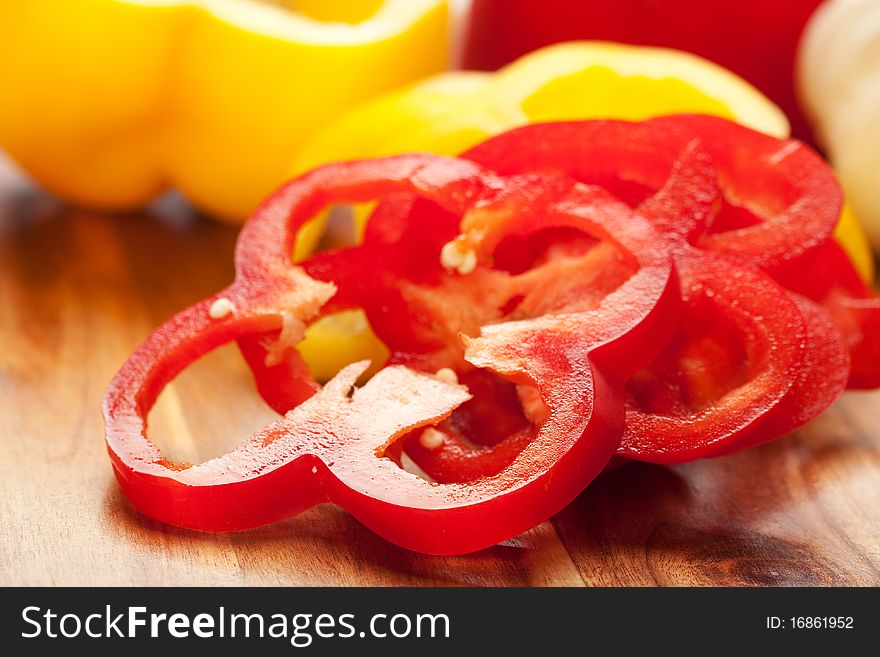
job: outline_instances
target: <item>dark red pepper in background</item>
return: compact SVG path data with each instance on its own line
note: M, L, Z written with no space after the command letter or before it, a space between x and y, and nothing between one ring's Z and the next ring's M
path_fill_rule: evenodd
M796 46L808 19L823 0L475 0L465 46L464 67L491 71L537 48L562 41L590 39L675 48L695 53L728 68L753 84L781 107L791 120L794 136L807 140L811 133L796 100L793 77Z

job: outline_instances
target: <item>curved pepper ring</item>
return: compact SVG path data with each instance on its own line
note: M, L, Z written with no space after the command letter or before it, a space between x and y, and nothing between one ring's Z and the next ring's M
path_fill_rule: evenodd
M484 327L480 334L465 340L464 357L475 366L537 389L549 413L534 429L534 437L503 470L473 482L434 484L407 472L390 455L390 446L406 432L443 420L470 397L465 387L400 365L387 366L362 387L353 385L367 364L354 363L275 422L256 433L230 453L198 465L171 463L146 437L146 417L162 388L190 363L217 346L235 339L249 346L252 363L261 347L268 367L297 360L292 348L307 322L315 320L337 289L332 283L316 280L288 259L297 229L325 204L416 194L461 215L520 200L546 216L565 212L567 194L554 195L547 204L521 179L505 179L468 161L430 156L404 156L324 167L285 186L263 204L242 232L236 251L237 279L228 288L171 318L142 344L115 377L104 400L107 444L116 475L129 499L139 510L163 522L200 530L235 530L261 525L297 513L319 502L335 502L390 541L417 551L444 554L468 552L492 545L539 524L572 500L601 470L615 450L623 428L623 386L627 373L601 366L634 349L651 350L654 336L668 321L676 296L674 271L668 259L651 251L628 252L639 269L596 308L556 313ZM592 192L598 216L610 218L630 210L613 198ZM572 195L591 193L586 187L567 181ZM618 238L597 219L594 230ZM308 375L300 368L299 381L308 387Z
M656 230L655 249L668 251L680 273L683 303L679 326L658 357L641 368L627 385L627 425L619 455L667 464L739 450L790 432L824 410L844 389L851 364L839 331L844 318L815 287L814 276L802 276L804 292L824 303L825 309L791 293L769 275L806 267L835 244L829 240L839 204L839 191L827 166L804 145L772 139L722 120L705 117L671 117L636 123L607 121L534 125L521 128L489 140L463 156L511 176L535 171L568 175L587 183L601 185L632 205ZM408 453L424 470L439 480L455 480L475 473L474 460L491 460L491 448L472 448L450 433L441 449L423 450L414 440L407 443ZM366 241L381 237L382 223L408 223L380 207ZM740 169L756 157L762 172L760 185ZM742 246L753 242L767 248L763 253ZM855 355L873 346L865 339ZM868 300L860 308L864 322ZM863 336L858 325L849 330Z

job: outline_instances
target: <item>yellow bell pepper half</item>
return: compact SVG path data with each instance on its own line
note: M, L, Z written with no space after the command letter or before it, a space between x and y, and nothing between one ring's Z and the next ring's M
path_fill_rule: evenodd
M443 0L25 0L0 4L0 144L41 186L74 203L105 209L128 209L144 205L169 187L177 188L198 207L215 216L237 222L245 219L265 195L289 177L290 161L304 141L337 114L359 102L413 80L445 69L448 64L448 10Z
M415 151L457 154L491 136L520 125L538 121L611 118L638 120L671 113L703 113L725 117L776 137L787 137L790 128L784 114L755 88L727 70L697 56L673 50L593 42L572 42L537 50L495 73L459 72L443 73L368 102L338 117L302 148L290 172L295 175L327 162ZM321 323L314 325L299 350L318 376L328 377L359 355L366 357L378 353L378 339L368 329L361 311L350 311L328 320L334 336L346 335L345 322L349 322L347 347L344 352L327 336ZM849 211L843 213L836 235L866 278L871 276L872 258L864 233ZM321 216L300 233L295 258L304 258L314 248L324 228ZM371 208L359 207L356 212L361 230Z

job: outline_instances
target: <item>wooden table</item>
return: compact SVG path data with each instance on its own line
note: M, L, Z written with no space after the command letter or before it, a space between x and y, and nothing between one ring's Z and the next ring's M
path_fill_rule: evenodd
M169 315L231 281L235 230L194 216L180 204L166 203L150 213L116 217L69 209L26 185L5 163L0 168L0 585L56 585L880 585L880 394L851 393L797 435L735 456L670 468L636 464L604 475L555 519L503 545L465 557L437 558L410 553L384 542L337 508L324 505L294 519L257 530L225 535L201 534L162 526L132 511L116 484L103 445L100 400L110 378L139 341ZM203 360L164 393L150 419L152 439L179 458L202 459L221 453L272 416L255 394L247 372L233 348L225 348Z

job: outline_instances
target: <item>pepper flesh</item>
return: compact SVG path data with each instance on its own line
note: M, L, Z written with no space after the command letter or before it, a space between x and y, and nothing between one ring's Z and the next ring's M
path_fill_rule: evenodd
M112 210L142 207L170 186L179 190L198 207L219 218L241 223L269 192L288 178L289 158L310 135L343 107L447 67L447 8L442 0L393 0L352 3L347 0L296 3L297 11L256 0L127 1L123 0L30 0L2 3L0 10L0 58L16 64L0 67L0 144L34 179L50 191L77 204Z
M646 224L624 222L629 208L600 190L561 180L545 203L540 198L544 185L524 179L507 180L465 161L424 155L329 166L283 187L262 206L243 230L236 249L236 281L229 288L177 315L151 335L123 367L108 390L104 407L108 447L118 480L134 506L158 520L196 529L231 530L264 524L325 501L336 502L385 538L414 550L442 554L474 551L519 533L548 518L577 495L604 466L616 447L623 421L622 391L628 368L611 364L640 361L638 354L654 351L654 338L669 323L674 307L674 276L668 258L649 249L652 231ZM316 393L292 346L312 319L360 300L361 287L320 281L289 262L295 231L327 203L363 201L403 193L422 196L461 216L471 210L504 212L527 205L546 221L572 222L584 196L592 200L587 216L576 219L620 246L637 270L597 308L559 312L486 326L464 343L464 358L475 367L491 371L507 381L536 388L548 411L521 452L498 473L467 483L436 485L408 473L390 458L393 442L407 431L441 421L469 398L464 387L398 364L384 368L361 388L351 390L367 363L350 365ZM145 417L163 386L191 362L214 347L239 339L265 388L274 391L278 373L299 378L299 384L279 388L273 406L301 403L227 455L196 466L169 463L146 437ZM210 308L223 298L234 311L212 318ZM635 226L619 236L605 224ZM321 255L325 263L340 255Z

